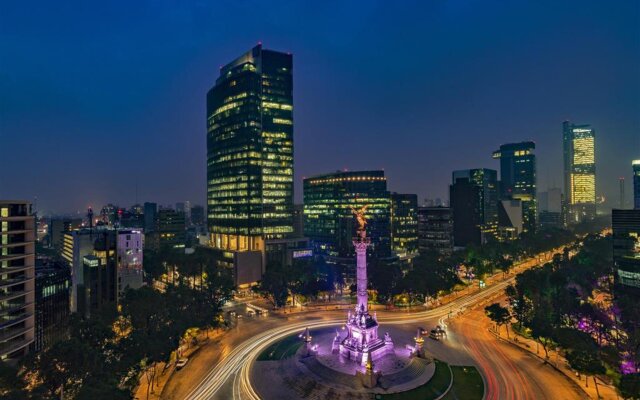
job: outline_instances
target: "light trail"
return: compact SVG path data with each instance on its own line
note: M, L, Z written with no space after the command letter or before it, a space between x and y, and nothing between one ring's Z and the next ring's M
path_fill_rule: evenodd
M260 398L251 385L250 371L259 354L272 344L290 335L299 333L306 328L314 329L335 326L344 324L344 319L338 319L297 322L281 327L273 328L249 339L240 344L217 364L187 396L188 399L201 400L213 399L220 390L229 380L233 375L232 384L232 399L242 399L259 400ZM452 318L470 306L477 306L481 301L489 299L500 293L515 280L515 276L511 277L472 294L463 295L449 303L430 310L403 315L379 316L378 319L381 323L395 325L422 321L437 318L444 324L444 318L451 314ZM533 258L519 264L518 268L527 268L550 259L548 255L544 261ZM561 252L561 248L555 252Z

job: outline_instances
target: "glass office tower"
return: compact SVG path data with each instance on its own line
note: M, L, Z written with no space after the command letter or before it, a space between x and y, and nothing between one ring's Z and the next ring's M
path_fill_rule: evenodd
M537 214L536 193L536 158L534 152L536 143L528 141L529 142L514 143L501 145L499 150L493 152L493 158L500 159L500 198L503 200L521 200L522 204L523 231L535 231Z
M498 208L497 171L489 169L455 170L452 175L452 184L450 188L450 202L453 213L453 229L455 246L466 246L470 244L481 245L497 234L498 220Z
M634 195L634 209L640 209L640 160L635 160L632 162L633 172L633 183L634 187L633 191Z
M595 131L588 125L575 125L566 120L563 124L563 146L565 198L568 223L576 223L595 218L596 212L596 176L595 153Z
M392 250L401 259L410 259L414 257L418 254L418 217L417 213L418 207L417 194L399 194L395 192L391 194L390 201L391 242Z
M371 240L368 251L378 257L389 257L391 253L390 214L390 195L387 189L385 171L348 171L311 177L304 180L304 233L311 241L317 253L326 255L332 261L353 265L355 253L352 241L356 234L357 224L351 209L366 205L367 235Z
M265 240L287 238L293 231L293 134L292 55L264 49L258 45L232 62L222 67L215 85L207 94L207 179L208 223L212 247L230 252L243 251L265 251Z

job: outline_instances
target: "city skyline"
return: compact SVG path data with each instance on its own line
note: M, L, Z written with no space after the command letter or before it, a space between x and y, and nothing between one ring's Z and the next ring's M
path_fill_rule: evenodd
M607 196L607 207L618 204L618 177L632 181L628 164L640 154L640 80L635 72L640 64L640 29L632 22L638 7L628 4L614 7L581 2L580 7L520 5L413 4L415 17L383 4L349 5L337 15L329 5L318 9L297 5L287 12L282 3L268 7L259 5L183 6L177 10L161 5L153 9L138 4L129 11L141 17L140 31L117 15L118 4L49 10L45 5L29 12L18 5L2 5L6 20L0 33L7 40L1 51L0 84L4 93L0 121L0 134L16 151L2 154L7 163L26 162L37 166L23 171L3 171L0 175L0 192L3 197L37 199L38 210L55 213L80 211L108 203L130 204L151 201L164 204L187 199L204 205L206 196L206 148L202 118L205 93L214 83L220 66L260 40L269 48L294 53L298 70L294 82L296 134L295 202L302 202L302 178L340 170L385 169L392 191L418 194L418 198L446 198L450 171L468 168L496 168L489 154L504 143L532 140L537 144L539 191L562 186L562 120L590 124L597 132L598 194ZM273 16L283 13L276 23L250 16L254 27L221 42L218 30L232 26L249 7ZM229 17L222 28L213 28L205 22L217 11ZM45 36L37 25L44 19L56 21ZM386 17L394 21L409 17L411 24L385 24ZM366 151L351 155L349 147L361 143ZM567 15L582 21L574 26L564 23ZM93 34L93 41L77 34L89 28ZM95 22L96 16L113 18L109 24ZM574 70L576 60L585 60L580 69ZM398 62L411 53L411 63ZM513 16L526 15L514 25Z

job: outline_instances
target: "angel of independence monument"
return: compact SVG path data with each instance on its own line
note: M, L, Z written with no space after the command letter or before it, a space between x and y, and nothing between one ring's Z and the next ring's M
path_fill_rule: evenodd
M378 337L378 324L376 315L370 315L368 311L367 270L366 252L370 242L366 235L366 219L364 215L367 205L357 210L352 210L358 222L357 236L352 240L355 248L357 264L356 274L357 284L357 302L354 312L349 311L346 326L346 337L340 341L337 347L341 355L364 366L369 366L374 361L387 354L394 353L394 344L387 332L384 339ZM336 343L340 340L340 336L336 336Z

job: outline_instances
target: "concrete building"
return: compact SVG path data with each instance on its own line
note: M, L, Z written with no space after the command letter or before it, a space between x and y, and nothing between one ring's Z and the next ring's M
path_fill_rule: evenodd
M501 200L498 205L498 233L497 238L500 240L516 240L523 231L524 227L524 223L523 202L518 199L511 199L507 200Z
M425 253L430 251L434 251L444 255L450 255L453 251L454 240L453 239L453 216L451 208L445 207L418 207L418 244L420 253Z
M31 203L24 201L17 201L1 200L0 205L0 354L0 360L5 361L15 360L26 354L35 337L35 220L31 212Z

